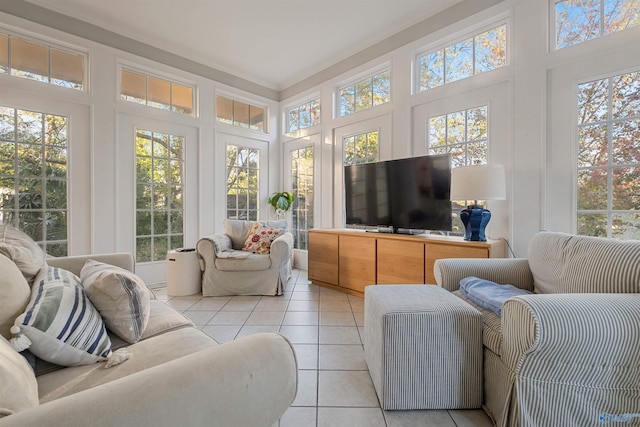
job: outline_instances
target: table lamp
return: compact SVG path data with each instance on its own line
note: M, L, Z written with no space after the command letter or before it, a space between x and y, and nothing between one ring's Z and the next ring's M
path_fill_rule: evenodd
M465 228L465 240L474 241L486 241L485 229L491 217L490 211L478 205L477 200L506 200L505 173L503 165L473 165L453 168L451 174L451 183L450 200L474 200L474 204L461 211L460 216Z

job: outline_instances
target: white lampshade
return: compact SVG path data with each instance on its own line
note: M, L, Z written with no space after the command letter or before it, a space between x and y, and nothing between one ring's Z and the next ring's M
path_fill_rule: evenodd
M469 166L453 168L451 174L451 181L450 200L506 200L505 171L503 165L474 165Z

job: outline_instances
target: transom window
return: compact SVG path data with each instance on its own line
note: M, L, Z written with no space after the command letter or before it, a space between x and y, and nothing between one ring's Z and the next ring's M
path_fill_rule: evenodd
M376 130L343 138L344 165L360 164L364 163L377 162L379 157L379 131Z
M578 117L577 132L578 138L577 229L579 234L628 239L640 239L640 71L639 71L584 83L578 86Z
M320 99L318 98L310 101L287 110L287 128L289 133L290 133L316 125L320 124Z
M120 99L125 101L192 116L194 115L194 95L195 91L193 87L150 75L124 68L121 71Z
M507 49L507 27L505 23L489 30L465 39L441 49L418 56L417 61L418 91L423 91L503 67L508 64Z
M22 230L36 241L47 254L54 256L66 256L68 251L67 214L67 147L68 121L67 117L0 106L0 222L12 225Z
M348 86L343 87L339 89L339 115L344 116L368 109L386 103L390 101L390 71L386 70L372 76L366 78Z
M227 145L227 218L231 219L258 220L258 202L259 184L258 180L259 164L259 150L251 148L232 145Z
M160 261L166 259L167 251L182 247L184 240L183 224L184 212L184 161L185 137L143 130L136 130L136 258L138 262Z
M243 102L218 95L216 98L216 114L218 122L258 131L267 132L265 122L266 108Z
M0 32L0 74L6 74L82 91L87 90L85 70L87 61L87 54L38 41L31 40L14 35Z
M293 225L292 230L294 237L294 247L298 249L308 250L308 230L313 228L314 190L314 151L313 146L309 146L291 151L291 176L292 188L294 199L292 210Z
M560 49L588 41L606 35L640 25L640 0L560 0L555 2L555 48Z

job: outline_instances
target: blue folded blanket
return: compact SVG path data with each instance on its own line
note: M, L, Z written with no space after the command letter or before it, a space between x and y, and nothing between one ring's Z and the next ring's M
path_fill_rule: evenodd
M460 281L460 291L469 299L480 306L491 311L500 316L502 307L505 301L509 298L514 296L530 294L531 292L521 289L509 284L499 284L486 280L471 276L465 278Z

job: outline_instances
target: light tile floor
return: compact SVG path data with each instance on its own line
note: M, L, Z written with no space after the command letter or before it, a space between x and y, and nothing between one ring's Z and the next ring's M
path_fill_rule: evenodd
M288 337L295 347L299 365L299 385L297 395L292 405L274 427L484 427L491 427L492 423L483 410L382 411L380 406L365 361L362 341L364 322L364 299L313 285L307 280L307 271L295 269L283 296L263 296L203 297L199 294L183 297L167 297L166 288L153 289L157 296L187 316L200 328L221 344L243 336L261 332L279 332Z

